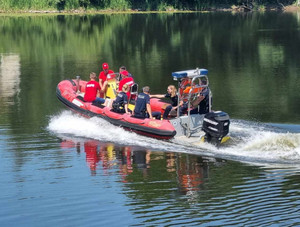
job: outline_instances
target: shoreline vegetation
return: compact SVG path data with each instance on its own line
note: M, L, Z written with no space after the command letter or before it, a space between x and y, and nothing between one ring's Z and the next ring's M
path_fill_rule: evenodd
M18 0L14 1L8 0L0 0L0 14L17 14L21 13L28 14L68 14L111 13L147 13L170 12L201 12L222 11L245 12L249 12L258 11L262 12L267 11L286 11L284 12L300 11L300 0L264 0L266 1L258 0L180 0L111 0Z

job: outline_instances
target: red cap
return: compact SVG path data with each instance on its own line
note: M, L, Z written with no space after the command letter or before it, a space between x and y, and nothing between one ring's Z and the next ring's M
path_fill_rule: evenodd
M109 65L107 63L103 63L102 66L103 69L109 69Z
M125 70L120 73L121 74L125 76L128 76L129 75L128 71Z

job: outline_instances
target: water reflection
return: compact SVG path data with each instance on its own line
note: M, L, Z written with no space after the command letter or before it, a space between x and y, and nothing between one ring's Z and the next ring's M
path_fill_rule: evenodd
M84 140L79 142L75 142L71 139L62 139L61 144L61 148L64 149L76 148L76 152L80 153L85 152L87 166L91 169L91 175L96 175L100 167L98 167L100 164L102 170L104 174L108 174L108 170L117 165L118 165L121 172L121 175L126 177L128 173L132 172L133 157L132 148L130 147L120 147L113 145L115 144L101 142L96 140Z
M201 186L209 177L209 165L213 163L217 166L220 166L226 163L224 160L183 154L178 154L171 152L156 152L139 147L129 146L120 146L113 144L90 139L90 140L83 139L61 138L61 149L66 150L72 149L80 154L84 152L86 163L93 177L98 174L110 175L113 169L118 169L118 173L123 183L129 182L133 182L137 180L137 175L143 179L151 178L153 181L153 172L160 171L159 175L156 177L160 178L160 175L172 176L174 182L176 182L179 192L188 195L192 196L194 191L198 191L201 190ZM170 181L167 177L166 180Z
M196 160L196 156L191 157L187 156L185 160L183 158L178 164L178 170L177 174L181 192L186 193L190 193L191 195L193 191L197 191L200 189L200 185L203 183L204 179L204 173L207 177L208 175L208 169L206 165L205 167L204 162L200 163Z
M20 91L20 74L21 76L20 67L20 59L19 55L13 54L5 55L7 54L1 54L0 57L0 98L3 98L5 103L10 105L14 104L14 95L18 94Z
M81 153L82 151L85 152L87 165L90 169L92 175L96 175L100 168L103 174L109 174L109 170L117 166L118 166L120 177L121 175L123 179L123 183L127 181L126 177L133 172L133 169L140 170L147 176L147 169L150 168L150 160L151 152L142 148L137 147L125 146L117 146L111 143L106 143L95 140L86 140L79 142L74 142L70 139L63 139L61 143L61 148L64 149L76 148L76 152Z
M102 225L112 220L113 214L120 218L120 223L127 226L136 225L158 226L171 225L195 225L222 226L226 225L237 226L241 224L248 226L264 226L277 225L279 220L286 220L296 227L299 222L299 171L291 168L274 168L274 165L262 168L224 160L172 152L162 152L134 146L122 146L86 138L59 136L58 140L54 137L52 149L45 149L35 140L30 142L23 139L22 147L0 154L23 154L26 160L18 164L17 173L14 163L9 162L1 155L0 176L0 180L5 189L0 200L8 209L0 215L6 224L17 219L14 211L23 216L27 214L23 207L28 208L32 215L42 221L51 220L62 225L78 225L78 216L82 217L84 224L95 222L98 217L93 214L102 212L101 220L97 220L98 224ZM8 174L13 165L14 174ZM65 219L66 215L72 218ZM41 143L47 142L45 138ZM51 219L54 215L57 219Z

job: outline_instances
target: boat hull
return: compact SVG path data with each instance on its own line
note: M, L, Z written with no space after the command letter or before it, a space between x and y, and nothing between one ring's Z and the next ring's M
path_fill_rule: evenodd
M58 99L65 105L72 110L88 118L93 117L98 117L104 119L114 125L119 126L142 135L156 138L165 140L173 138L176 134L175 129L169 120L160 120L145 118L146 119L141 119L133 117L127 114L117 113L113 112L111 108L103 106L96 106L89 102L85 102L80 99L77 94L78 88L80 92L84 92L86 81L68 80L64 80L59 83L56 90L56 94Z

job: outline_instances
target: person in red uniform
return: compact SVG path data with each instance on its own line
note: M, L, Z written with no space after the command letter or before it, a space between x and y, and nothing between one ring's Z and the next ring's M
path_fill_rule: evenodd
M118 93L119 92L121 92L124 84L126 84L130 87L129 88L134 84L134 81L132 77L129 77L129 75L128 71L125 70L120 73L122 77L122 79L119 83ZM128 100L130 96L130 91L129 91L125 94L127 94Z
M121 76L122 71L126 71L127 70L125 66L121 66L119 69L119 73ZM133 77L133 75L132 74L128 72L128 77ZM123 78L120 78L120 82L122 79Z
M99 84L96 80L97 76L96 77L96 73L92 72L90 74L90 80L86 85L85 90L84 101L88 102L92 102L102 104L105 102L105 99L96 96L99 96L100 88Z
M109 65L107 63L103 63L102 66L103 72L102 70L99 74L99 84L101 89L100 93L100 97L102 97L103 98L105 93L106 93L107 86L108 82L106 81L110 78L106 78L108 77L108 74L112 74L115 72L111 70L109 70Z

